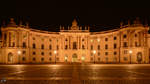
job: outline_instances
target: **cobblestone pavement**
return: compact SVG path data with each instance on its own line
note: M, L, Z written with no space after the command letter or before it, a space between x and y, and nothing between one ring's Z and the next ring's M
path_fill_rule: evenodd
M45 64L43 65L0 65L0 84L150 84L150 65L148 64L133 64L129 65L125 64Z

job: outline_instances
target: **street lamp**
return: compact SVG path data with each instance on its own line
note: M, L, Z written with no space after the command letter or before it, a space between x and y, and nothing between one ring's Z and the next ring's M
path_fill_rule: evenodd
M131 63L131 58L132 50L129 50L130 58L130 65Z
M20 59L21 51L19 49L17 53L18 53L18 61L20 64Z
M54 50L55 58L55 65L56 63L56 56L57 52L58 51Z
M95 63L95 58L96 50L93 50L94 58L94 65Z

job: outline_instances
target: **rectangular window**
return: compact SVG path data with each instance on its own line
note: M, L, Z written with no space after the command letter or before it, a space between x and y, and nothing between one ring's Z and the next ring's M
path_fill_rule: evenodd
M138 47L138 43L136 41L135 43L135 47Z
M100 45L98 45L98 50L100 50Z
M36 52L31 53L34 55L36 55Z
M123 47L128 47L127 44L127 42L124 42L123 45Z
M108 49L108 45L106 43L105 48L106 49Z
M77 43L75 42L73 42L73 49L77 49Z
M91 45L91 50L93 50L93 45Z
M57 44L57 50L59 50L59 46Z
M129 52L126 50L124 50L124 54L127 54Z
M117 48L117 44L114 44L114 49L116 49Z
M108 55L108 52L105 52L105 55Z
M100 52L98 52L98 56L100 56Z
M68 47L69 46L65 45L65 50L69 49L68 48Z

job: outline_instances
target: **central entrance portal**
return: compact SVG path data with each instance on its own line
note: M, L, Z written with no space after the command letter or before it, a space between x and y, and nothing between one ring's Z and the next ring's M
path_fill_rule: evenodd
M72 57L72 62L78 62L78 59L77 54L73 54Z

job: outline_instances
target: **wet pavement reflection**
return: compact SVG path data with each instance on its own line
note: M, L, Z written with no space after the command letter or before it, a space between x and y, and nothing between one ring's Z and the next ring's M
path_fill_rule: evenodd
M53 64L35 65L0 65L0 84L150 84L150 65L148 64L130 64L132 65L124 64L79 64L76 63L72 64Z

